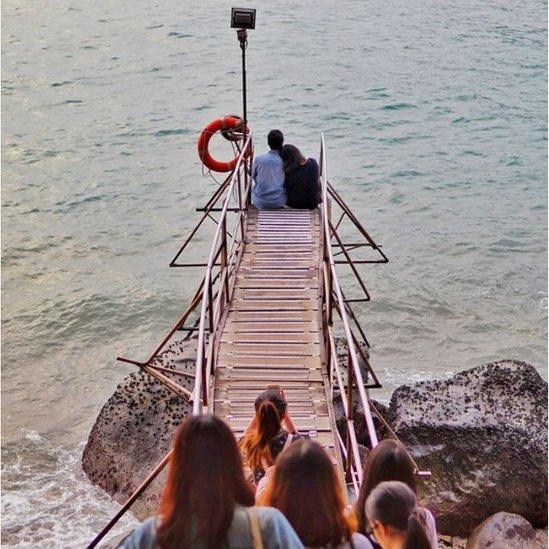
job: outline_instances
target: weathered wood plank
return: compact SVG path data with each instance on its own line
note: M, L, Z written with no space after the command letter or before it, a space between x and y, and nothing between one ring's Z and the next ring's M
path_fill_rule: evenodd
M278 332L271 331L268 333L240 332L232 332L225 329L220 340L223 343L253 344L272 345L285 345L297 343L301 344L306 343L312 343L319 344L319 333L301 332L296 333Z

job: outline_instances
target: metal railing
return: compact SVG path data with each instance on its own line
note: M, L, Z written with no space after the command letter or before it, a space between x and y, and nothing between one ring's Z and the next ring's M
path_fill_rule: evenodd
M215 367L215 352L219 337L219 327L227 305L230 301L238 265L242 256L246 227L245 219L251 186L251 179L245 158L251 153L251 141L252 137L250 133L243 147L228 185L228 190L217 222L218 226L214 236L202 286L202 302L199 322L195 379L195 385L193 393L193 415L210 412L209 399L210 383ZM231 234L227 230L227 215L232 202L238 203L238 211L235 226ZM219 285L216 298L214 298L213 287L216 277ZM217 266L219 272L213 274Z
M323 297L323 324L325 347L325 353L329 375L331 393L339 391L345 416L346 428L346 441L338 431L336 434L344 461L347 480L358 494L363 475L363 469L355 421L355 388L358 395L358 403L364 416L369 444L372 450L378 443L378 436L374 420L374 415L390 437L398 440L397 436L389 424L369 398L366 389L381 387L377 377L370 364L368 358L362 348L360 340L351 327L351 319L355 325L365 345L369 347L365 334L350 305L351 302L370 301L370 296L356 265L363 264L388 263L388 258L363 227L342 198L329 183L327 176L326 146L323 133L321 134L320 153L320 177L322 205L321 209L323 238L323 264L322 275L324 288ZM349 265L366 297L361 299L346 299L339 282L336 265ZM347 348L346 376L341 367L337 353L334 334L334 310L340 320ZM349 219L365 241L356 243L344 243L338 234L337 230L344 219ZM353 259L349 252L362 247L369 247L379 254L380 259ZM342 211L337 223L331 223L332 203L336 204ZM414 466L416 475L420 477L430 477L430 471L421 471L412 456L408 454ZM361 361L374 383L365 383L361 366ZM339 254L346 256L344 261L334 259Z
M362 467L354 420L354 386L358 391L359 400L365 419L370 443L372 448L378 444L378 438L357 353L356 338L351 329L345 299L339 281L332 245L332 237L337 234L331 220L331 202L333 198L328 182L325 141L322 133L320 151L320 174L322 207L321 213L323 260L322 278L323 282L324 315L323 324L327 365L329 369L330 385L333 393L334 388L339 390L345 415L347 440L345 442L337 432L338 438L346 466L346 474L357 492L362 480ZM347 344L347 370L345 379L338 359L334 335L334 309L338 314ZM336 239L341 249L345 249L338 235Z
M214 211L220 211L216 229L204 276L194 296L185 311L147 360L139 361L118 356L119 361L137 366L156 379L174 393L188 401L192 401L194 415L209 411L209 401L208 397L210 376L213 374L215 346L218 342L220 322L230 298L234 285L235 274L243 251L246 229L246 215L250 201L251 180L250 167L252 156L252 135L250 132L246 141L239 154L235 168L201 211L205 212L197 226L185 241L169 266L197 267L201 264L178 264L177 260L205 219ZM185 322L201 302L200 316L194 327L185 329L198 331L198 350L194 377L195 384L192 392L165 375L163 371L173 374L178 372L174 370L168 370L155 364L155 360L178 331L184 328ZM88 549L95 548L166 466L172 452L171 448L110 521L88 546ZM229 232L227 228L229 212L236 213L234 228ZM226 191L221 209L214 207Z

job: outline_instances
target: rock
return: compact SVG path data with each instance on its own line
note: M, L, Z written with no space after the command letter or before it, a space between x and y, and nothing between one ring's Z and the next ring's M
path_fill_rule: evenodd
M519 361L503 360L462 372L447 380L423 382L399 387L392 395L389 412L389 420L401 441L407 446L421 469L432 470L432 479L421 483L420 492L424 504L434 512L439 530L443 534L465 537L487 517L500 511L519 514L537 528L547 526L547 385L532 366Z
M535 549L540 546L536 544L536 532L532 526L527 520L520 516L515 514L503 512L499 512L482 522L473 532L467 542L466 549Z
M125 377L102 409L90 433L82 458L82 467L92 483L97 484L120 503L124 503L168 451L174 432L191 409L187 401L172 392L148 374L140 370ZM189 373L195 372L196 340L172 343L156 360L156 365ZM141 521L155 512L166 475L166 469L151 485L132 507L132 511ZM163 372L185 388L192 389L193 379Z

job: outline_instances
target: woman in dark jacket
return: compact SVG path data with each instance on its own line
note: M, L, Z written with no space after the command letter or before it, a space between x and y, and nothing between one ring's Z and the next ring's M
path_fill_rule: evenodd
M285 176L285 188L287 196L287 200L286 205L291 208L302 209L312 209L316 208L320 201L319 167L315 159L311 158L306 159L301 153L298 148L290 144L286 144L280 149L279 154L283 161L283 165Z

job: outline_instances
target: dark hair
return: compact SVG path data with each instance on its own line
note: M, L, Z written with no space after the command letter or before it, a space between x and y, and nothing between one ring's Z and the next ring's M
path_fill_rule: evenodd
M203 541L206 547L218 547L222 545L232 522L235 504L251 507L254 503L253 490L244 477L242 462L234 436L228 426L220 419L211 415L189 417L182 423L175 436L168 475L159 507L160 523L157 534L157 545L162 548L191 548L198 540Z
M342 484L330 459L324 450L319 444L308 439L302 439L297 441L281 454L277 461L273 476L268 486L264 501L266 505L277 508L285 515L304 545L310 547L337 546L350 539L356 528L354 514L346 515Z
M394 439L384 439L370 453L365 463L363 471L363 479L355 506L360 533L365 533L368 525L365 503L370 493L378 484L384 481L400 481L406 484L416 494L415 467L404 446Z
M280 156L283 161L283 165L285 174L291 173L299 169L306 159L295 145L287 144L282 147L279 152Z
M267 138L268 144L271 150L280 150L283 145L284 141L284 137L282 132L277 129L272 129L268 134Z
M258 395L254 402L254 406L256 413L259 409L261 403L267 400L274 404L281 418L285 415L287 407L287 403L280 393L280 387L270 387Z
M370 521L377 521L398 531L406 533L406 537L403 549L433 549L424 525L425 521L423 511L419 508L415 493L404 483L397 481L384 481L374 488L366 500L366 511Z

